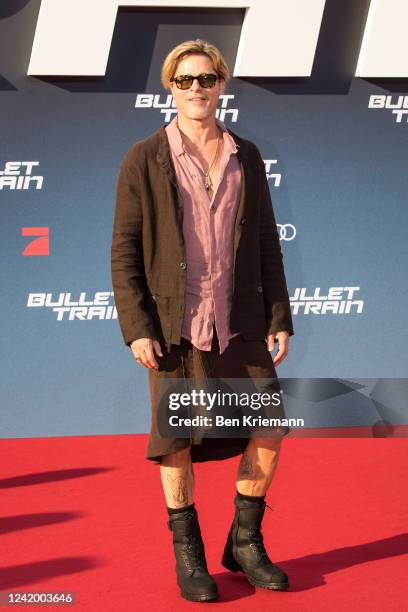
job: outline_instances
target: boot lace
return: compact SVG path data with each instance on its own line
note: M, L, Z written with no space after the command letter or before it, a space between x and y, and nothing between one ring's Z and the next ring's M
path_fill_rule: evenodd
M256 527L250 527L248 530L248 536L251 541L249 545L250 549L259 556L261 561L264 563L272 563L265 548L263 538L260 525ZM274 509L267 504L265 505L272 510Z
M184 562L187 567L191 573L197 569L205 569L203 557L200 542L194 534L187 535L187 540L185 545L181 553Z

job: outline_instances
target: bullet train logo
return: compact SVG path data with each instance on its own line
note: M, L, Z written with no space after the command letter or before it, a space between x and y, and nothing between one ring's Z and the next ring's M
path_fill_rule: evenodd
M408 95L400 95L396 96L375 94L370 96L368 106L369 109L374 109L389 110L394 115L396 123L408 123Z
M27 308L42 308L49 309L56 314L57 321L87 320L100 319L98 320L117 319L117 312L114 303L113 292L107 291L93 293L93 296L87 296L87 292L81 292L77 298L73 297L71 293L61 293L57 294L49 293L29 293L27 301Z
M162 96L161 94L138 93L136 97L135 108L140 109L150 109L152 108L159 109L165 122L170 122L177 112L177 108L175 104L173 96L170 94ZM235 96L234 94L224 94L219 96L220 104L220 108L216 108L216 115L221 121L225 122L229 121L233 123L237 122L239 112L237 108L228 108L228 105L234 100Z
M275 159L265 159L264 161L263 159L265 166L266 176L268 180L272 179L274 184L273 186L277 188L278 187L280 186L282 177L281 173L277 173L271 172L271 166L277 164L277 160Z
M104 76L108 63L118 7L147 7L151 10L162 7L178 9L217 7L215 0L85 0L42 0L39 12L28 71L28 75L41 76ZM327 0L224 0L219 9L232 8L245 9L232 77L307 77L311 75L321 30L330 20L323 21ZM367 14L360 11L356 19L349 20L350 32L356 28L364 30L354 76L366 78L408 78L407 46L408 42L403 25L408 19L408 2L401 0L371 0ZM332 52L342 53L341 48ZM131 60L128 69L132 70Z
M39 161L9 161L5 163L4 169L0 171L0 190L28 190L31 188L38 190L42 189L44 177L35 173L34 167L39 165Z
M296 288L293 297L290 297L291 306L294 315L300 314L309 315L344 314L361 314L363 311L364 301L355 294L360 291L360 287L347 286L349 287L330 287L325 295L321 295L321 287L316 287L312 294L308 294L308 288Z
M117 319L117 312L114 302L114 293L109 291L102 291L89 295L85 292L81 292L77 297L68 292L56 294L41 292L29 293L26 306L29 308L48 309L55 313L57 321L92 320L110 320ZM293 315L302 314L307 315L342 314L363 313L364 301L355 296L361 287L347 287L330 287L326 295L322 295L320 287L315 288L312 294L308 294L307 288L297 288L290 299Z

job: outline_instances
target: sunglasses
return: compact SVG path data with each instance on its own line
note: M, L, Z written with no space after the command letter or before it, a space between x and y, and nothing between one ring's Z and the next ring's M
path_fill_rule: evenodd
M216 74L207 73L203 73L197 76L187 75L182 75L175 77L171 78L170 81L174 81L178 89L189 89L192 85L195 79L197 79L201 87L206 88L210 88L214 87L218 77Z

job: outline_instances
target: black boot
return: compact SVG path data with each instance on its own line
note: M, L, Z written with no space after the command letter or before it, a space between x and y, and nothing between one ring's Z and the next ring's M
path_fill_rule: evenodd
M176 513L169 517L168 526L173 533L173 542L176 561L176 566L177 582L181 590L181 595L185 598L191 601L209 601L217 599L218 595L217 585L208 572L203 543L196 508Z
M276 565L270 560L263 544L263 536L261 532L261 525L266 505L265 501L250 501L236 496L234 501L235 505L235 516L229 532L222 559L222 565L233 572L243 571L251 584L258 587L277 590L285 590L289 588L288 576Z

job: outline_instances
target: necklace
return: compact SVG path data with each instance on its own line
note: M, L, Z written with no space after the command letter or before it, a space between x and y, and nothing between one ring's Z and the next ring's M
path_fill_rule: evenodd
M204 186L207 192L213 184L212 181L210 174L212 167L213 166L218 154L220 139L220 133L218 127L217 128L217 144L215 153L211 163L209 166L208 170L204 174Z
M212 182L210 174L211 169L216 159L218 153L220 138L220 136L218 132L216 150L212 161L206 173L205 172L204 186L207 191L209 190L212 185Z

